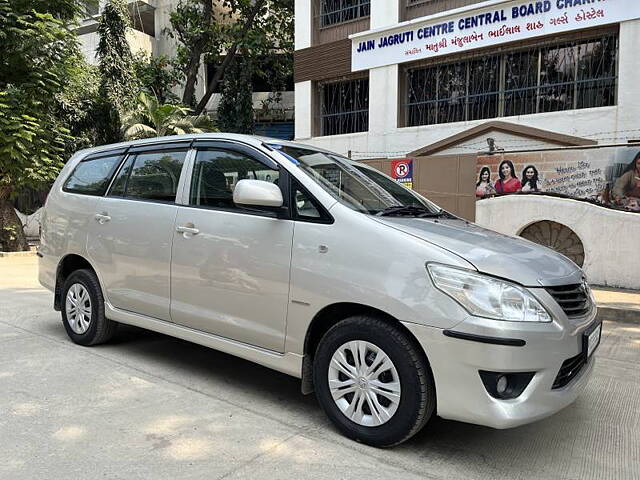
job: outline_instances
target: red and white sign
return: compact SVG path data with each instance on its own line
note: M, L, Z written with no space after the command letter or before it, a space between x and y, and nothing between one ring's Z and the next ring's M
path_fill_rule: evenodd
M534 1L512 0L496 0L492 2L484 2L481 9L465 8L452 15L445 12L426 17L422 20L404 22L397 27L353 34L349 37L352 41L352 71L356 71L456 53L516 41L632 20L640 18L640 0L542 0Z
M395 163L393 170L394 178L397 179L405 178L410 174L410 169L408 161L399 161Z
M407 187L412 189L413 179L413 159L400 159L398 160L393 160L391 163L392 176L397 182L401 183Z

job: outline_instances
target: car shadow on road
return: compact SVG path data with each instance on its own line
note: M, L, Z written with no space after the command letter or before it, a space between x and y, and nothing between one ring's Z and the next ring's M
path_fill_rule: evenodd
M134 363L143 369L170 382L177 383L205 393L214 393L217 398L237 398L239 392L253 398L260 398L274 403L285 404L287 410L303 410L316 411L321 415L313 395L308 396L302 395L298 379L251 362L213 349L159 333L127 325L120 325L114 338L106 345L101 347L122 359L127 359L128 364Z
M350 441L342 438L324 415L313 395L302 395L299 380L251 362L202 346L162 334L127 325L120 325L115 337L107 344L91 348L101 355L168 382L179 385L223 401L228 401L256 411L267 413L270 417L295 426L315 426L324 431L320 433L321 437L331 437L332 441L349 445ZM568 419L561 414L555 417L560 424L553 425L554 420L548 420L510 430L499 430L433 417L422 431L403 445L393 450L402 456L406 455L428 457L432 460L450 455L454 452L464 453L467 462L479 461L491 463L492 450L502 451L507 457L510 450L528 449L529 444L545 449L540 443L539 435L543 433L558 442L557 431ZM47 323L46 333L60 335L61 323Z

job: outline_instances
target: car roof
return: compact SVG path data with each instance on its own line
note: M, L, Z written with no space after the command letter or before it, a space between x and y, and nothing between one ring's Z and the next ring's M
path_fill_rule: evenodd
M232 140L257 147L265 145L280 145L298 148L309 149L330 153L334 153L317 147L300 143L273 138L242 134L217 132L215 133L208 133L177 135L171 136L157 137L103 145L79 151L76 154L84 157L96 153L135 146L139 146L191 141L196 140Z

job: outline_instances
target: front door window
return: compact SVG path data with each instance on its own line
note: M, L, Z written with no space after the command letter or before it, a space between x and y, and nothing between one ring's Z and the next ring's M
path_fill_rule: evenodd
M204 150L198 151L192 176L190 199L190 205L224 209L237 210L242 208L235 205L233 201L233 192L238 182L244 179L250 179L266 181L278 184L279 172L267 166L244 153L230 150Z

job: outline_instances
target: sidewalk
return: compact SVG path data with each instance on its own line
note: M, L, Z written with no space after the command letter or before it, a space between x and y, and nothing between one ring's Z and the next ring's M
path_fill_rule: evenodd
M598 316L601 320L640 324L640 291L622 290L599 287L594 287L593 290L598 307Z
M640 291L620 290L594 286L593 290L598 306L598 315L601 320L640 324ZM37 259L36 255L0 258L0 288L41 288L37 278Z
M38 259L36 255L30 255L26 256L18 256L0 257L0 289L7 289L12 288L16 289L35 288L42 288L38 281Z

